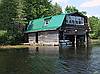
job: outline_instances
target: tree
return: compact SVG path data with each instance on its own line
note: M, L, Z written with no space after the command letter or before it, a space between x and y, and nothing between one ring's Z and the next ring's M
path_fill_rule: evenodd
M17 9L17 14L16 21L18 24L25 25L26 22L24 21L26 21L24 9L23 11L23 6L24 8L23 1L25 0L17 0L17 7L16 11Z
M22 14L17 12L20 12L16 9L18 9L18 4L19 4L17 0L1 0L0 9L0 30L2 30L7 33L3 34L5 35L0 36L0 39L4 39L3 42L4 43L10 44L19 43L17 42L21 41L23 33L22 35L22 33L19 29L19 23L21 22L17 21L21 19L17 16L21 15Z
M92 16L93 17L89 17L89 22L91 30L92 30L91 35L92 38L98 38L100 35L100 26L99 28L100 24L100 19L98 17Z
M86 11L82 11L80 12L76 7L72 6L66 6L65 11L66 12L68 13L79 12L83 15L86 15L87 14Z
M51 6L51 3L47 0L24 0L24 9L23 9L26 15L25 15L27 20L29 21L33 19L39 18L43 16L48 16L49 14L49 10Z
M55 3L55 5L52 5L52 15L57 15L62 13L62 9L59 4Z
M16 1L14 0L1 0L0 9L0 29L7 30L12 30L12 28L14 24L13 25L14 21L14 18L16 18L17 12L16 10L17 6Z
M78 8L77 10L76 7L72 6L66 6L65 11L65 12L69 13L74 12L78 12Z

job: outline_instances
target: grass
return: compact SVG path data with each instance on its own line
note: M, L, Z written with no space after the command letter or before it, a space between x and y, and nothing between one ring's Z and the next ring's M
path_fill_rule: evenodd
M33 48L38 47L42 47L42 45L27 45L21 44L19 45L0 45L0 48L3 49L10 49L13 48L11 49L16 48Z
M35 46L27 45L0 45L0 48L4 49L15 48L25 48L29 47L33 47Z
M100 44L100 39L92 39L91 42L93 44Z

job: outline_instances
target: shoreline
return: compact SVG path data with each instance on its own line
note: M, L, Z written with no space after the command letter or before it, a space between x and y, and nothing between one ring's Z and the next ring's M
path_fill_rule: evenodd
M44 47L49 46L54 46L52 45L27 45L22 44L18 45L0 45L0 49L12 49L17 48L15 49L20 48L32 48L38 47L42 47L46 46Z
M97 45L95 44L100 45L100 39L91 39L91 44Z
M7 49L20 48L27 48L31 47L32 48L37 46L31 45L0 45L0 49Z
M34 45L24 44L20 44L18 45L0 45L0 49L7 49L20 48L31 48L29 47L33 48L36 47L40 47L44 45ZM100 39L91 39L90 44L96 45L100 45ZM47 46L47 45L46 44L46 46Z

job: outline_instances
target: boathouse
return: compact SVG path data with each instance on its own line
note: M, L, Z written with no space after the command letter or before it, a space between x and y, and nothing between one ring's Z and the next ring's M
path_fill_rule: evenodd
M88 20L87 16L85 16L82 14L78 12L76 12L72 13L63 14L52 16L41 18L40 18L33 20L30 21L26 31L27 34L28 32L28 40L30 44L36 44L34 43L43 44L58 45L63 42L66 41L64 42L68 41L72 42L73 45L75 45L88 42L88 38L89 28Z

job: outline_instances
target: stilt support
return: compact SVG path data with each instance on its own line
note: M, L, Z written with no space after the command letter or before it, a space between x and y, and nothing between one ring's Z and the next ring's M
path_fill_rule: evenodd
M76 49L76 42L77 36L75 34L74 45Z
M85 37L85 45L87 48L88 44L88 34L86 32Z

